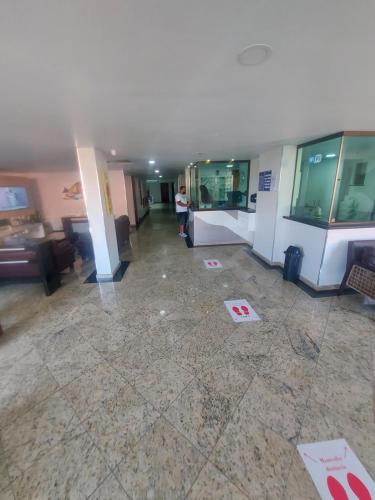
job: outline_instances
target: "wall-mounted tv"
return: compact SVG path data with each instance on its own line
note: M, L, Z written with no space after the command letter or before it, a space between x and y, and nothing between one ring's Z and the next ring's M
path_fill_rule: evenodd
M25 187L13 186L7 187L0 187L0 212L16 210L25 209L30 207L29 202L27 190Z

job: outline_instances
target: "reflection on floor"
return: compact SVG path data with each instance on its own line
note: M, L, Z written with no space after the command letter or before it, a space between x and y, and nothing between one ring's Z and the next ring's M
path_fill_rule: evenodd
M1 320L6 332L0 342L0 498L5 499L171 499L220 499L271 498L310 499L318 497L295 449L297 443L345 437L369 472L375 478L375 433L373 399L375 331L374 308L364 307L359 296L312 299L294 285L283 281L278 271L265 269L239 246L189 249L178 235L173 214L154 210L132 237L132 247L123 258L132 261L122 282L111 284L82 284L82 279L70 274L64 287L50 297L44 297L39 284L1 287ZM223 304L224 300L246 298L264 321L238 324L233 323ZM205 271L203 259L218 258L225 268Z

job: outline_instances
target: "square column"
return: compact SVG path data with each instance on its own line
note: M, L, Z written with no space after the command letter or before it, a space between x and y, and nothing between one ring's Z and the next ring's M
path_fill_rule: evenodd
M111 198L109 188L107 165L106 159L102 153L94 148L90 147L81 148L77 147L77 154L85 201L93 245L97 275L97 281L111 281L120 264Z

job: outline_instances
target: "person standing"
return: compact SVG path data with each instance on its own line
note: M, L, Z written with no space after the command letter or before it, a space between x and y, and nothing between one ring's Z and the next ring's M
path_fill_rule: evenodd
M180 186L179 193L177 193L175 197L176 209L176 213L179 226L179 236L186 238L187 234L185 232L185 228L187 223L188 217L188 207L190 206L190 202L188 202L186 194L186 186Z

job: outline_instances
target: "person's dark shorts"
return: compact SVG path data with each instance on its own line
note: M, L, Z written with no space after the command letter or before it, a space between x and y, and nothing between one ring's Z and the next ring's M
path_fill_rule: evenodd
M177 218L179 225L186 225L188 220L188 213L187 211L185 212L176 212Z

